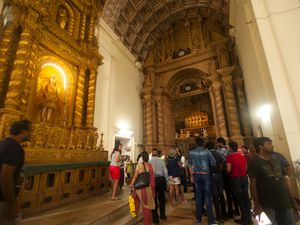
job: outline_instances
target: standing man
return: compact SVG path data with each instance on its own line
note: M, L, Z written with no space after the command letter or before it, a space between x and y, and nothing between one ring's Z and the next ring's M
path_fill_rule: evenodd
M152 210L152 219L154 224L159 224L158 207L159 205L160 215L160 219L164 220L165 219L167 218L165 214L165 189L167 185L168 177L168 173L164 161L159 158L159 151L157 148L153 148L152 153L152 157L150 161L149 162L153 167L155 175L155 209Z
M17 198L24 176L24 172L23 168L24 164L25 153L20 143L30 140L31 122L27 120L22 120L13 123L10 128L10 136L6 138L0 142L0 225L13 225L20 224L21 215L20 213L20 209L17 203Z
M202 210L203 192L204 194L204 199L207 211L209 225L216 224L216 222L213 216L212 207L212 195L210 175L210 167L215 166L216 164L215 160L209 151L203 147L204 143L204 139L200 138L196 138L197 147L189 152L188 161L190 171L191 175L191 180L195 183L196 199L196 219L198 224L201 224L202 218Z
M212 188L212 192L213 200L216 214L216 218L219 222L220 221L226 218L226 204L224 195L222 171L224 170L223 165L224 161L222 157L214 148L215 148L215 144L212 142L207 142L206 146L214 158L216 162L216 166L212 167L210 172L211 178Z
M231 190L230 178L226 171L226 169L224 169L222 174L223 178L223 187L225 192L227 203L227 216L230 218L234 218L234 214L238 216L239 215L239 211L238 206L235 199L233 195L232 188ZM225 139L222 137L220 137L216 139L216 144L218 148L218 150L217 152L223 157L224 161L224 168L226 168L226 159L227 157L230 153L228 149L227 148ZM234 211L233 208L233 204L234 206Z
M255 215L260 215L264 211L271 221L273 225L293 225L295 224L293 216L292 205L294 205L293 199L281 167L279 160L272 156L273 147L271 138L266 137L260 137L253 140L257 153L248 163L248 172L250 179L250 189L254 204L254 211Z
M235 199L236 199L241 212L241 220L235 220L235 222L240 223L244 225L249 225L253 224L251 216L251 205L248 192L248 188L247 165L247 161L245 157L238 151L238 146L237 142L232 141L228 143L229 148L232 153L228 155L226 160L227 170L231 180L231 186Z

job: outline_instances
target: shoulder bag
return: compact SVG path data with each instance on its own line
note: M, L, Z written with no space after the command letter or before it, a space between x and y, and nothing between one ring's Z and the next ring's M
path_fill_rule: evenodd
M137 178L134 184L134 189L140 189L146 187L148 187L150 184L150 172L146 170L145 164L143 163L144 168L144 172L140 173Z

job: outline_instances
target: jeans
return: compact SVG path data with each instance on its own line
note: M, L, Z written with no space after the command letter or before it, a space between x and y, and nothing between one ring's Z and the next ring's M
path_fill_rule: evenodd
M234 216L234 214L238 215L239 211L238 205L236 200L234 195L233 194L232 188L230 183L230 179L228 175L227 174L223 174L223 187L225 192L227 204L227 216L231 218L235 217ZM234 206L234 211L233 208L233 204Z
M212 193L213 199L216 215L217 220L219 220L226 217L226 205L223 190L223 181L222 174L213 174L211 175L211 179Z
M152 218L154 223L159 223L158 209L159 207L160 214L160 218L164 218L166 217L165 212L165 196L166 178L164 177L156 177L155 180L155 209L152 210Z
M198 222L201 222L202 218L202 205L203 197L202 192L204 192L204 199L206 207L208 218L209 225L210 224L216 223L213 217L212 208L212 204L211 185L211 179L209 174L194 174L193 176L195 185L196 197L196 218Z
M272 223L272 225L295 225L294 217L292 208L288 209L279 209L263 208L264 212L265 212Z
M6 205L4 201L0 201L0 224L3 225L18 225L20 224L21 216L20 216L16 218L10 219L6 218L4 212L5 214Z
M236 199L241 211L241 217L242 223L243 225L247 225L252 224L251 211L251 205L248 190L248 177L246 176L242 176L244 177L239 177L231 178L231 183L234 196Z

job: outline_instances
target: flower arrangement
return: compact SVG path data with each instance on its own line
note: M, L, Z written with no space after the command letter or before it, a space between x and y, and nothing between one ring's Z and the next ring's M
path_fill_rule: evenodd
M135 210L135 206L134 199L131 193L129 196L129 203L130 213L133 218L137 216Z

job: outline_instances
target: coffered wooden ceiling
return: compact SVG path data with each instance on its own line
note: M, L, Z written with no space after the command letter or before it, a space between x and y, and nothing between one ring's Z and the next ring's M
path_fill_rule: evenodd
M119 37L125 46L142 62L144 62L151 47L156 40L160 38L163 33L170 29L177 20L187 20L196 17L210 18L215 20L219 20L225 28L228 27L228 22L229 0L107 0L104 7L102 17L106 22Z

